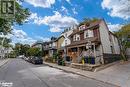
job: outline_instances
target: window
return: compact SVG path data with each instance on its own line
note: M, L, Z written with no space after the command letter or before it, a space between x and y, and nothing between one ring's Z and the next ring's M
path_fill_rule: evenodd
M114 49L112 45L111 48L112 53L114 53Z
M88 30L85 34L86 38L88 37Z
M67 45L67 40L65 40L65 45Z
M79 41L79 37L77 37L77 41Z
M76 35L73 36L73 41L76 41Z
M98 37L98 33L99 33L98 29L94 29L93 31L94 37Z
M65 37L67 37L67 33L66 32Z

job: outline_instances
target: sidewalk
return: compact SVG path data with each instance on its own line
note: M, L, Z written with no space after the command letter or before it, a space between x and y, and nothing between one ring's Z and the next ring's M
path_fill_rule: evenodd
M9 61L11 59L7 58L9 59L0 59L0 67L1 67Z
M67 72L69 72L80 75L91 78L97 80L108 83L113 84L117 86L126 87L130 87L130 60L129 62L122 64L121 62L117 62L116 64L105 69L97 72L84 71L82 70L76 69L69 67L63 66L59 66L56 64L44 62L44 64L46 64L52 67L57 68L63 70Z

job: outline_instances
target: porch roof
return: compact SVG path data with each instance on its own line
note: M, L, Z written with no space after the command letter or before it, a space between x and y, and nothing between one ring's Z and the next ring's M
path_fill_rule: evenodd
M81 45L86 45L86 43L88 43L88 39L89 40L93 43L99 44L100 42L97 37L88 37L88 38L81 41L76 41L72 43L69 45L66 46L69 47L73 47L74 46L79 47Z

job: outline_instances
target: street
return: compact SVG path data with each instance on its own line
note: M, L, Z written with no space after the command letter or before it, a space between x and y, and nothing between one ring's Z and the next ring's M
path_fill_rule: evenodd
M64 72L64 71L49 67L49 66L43 64L41 65L34 65L25 61L21 59L11 59L7 64L3 65L0 69L0 81L3 82L9 82L13 83L13 86L11 87L116 87L113 85L109 84L95 80L81 76L75 74ZM1 84L0 86L1 87Z

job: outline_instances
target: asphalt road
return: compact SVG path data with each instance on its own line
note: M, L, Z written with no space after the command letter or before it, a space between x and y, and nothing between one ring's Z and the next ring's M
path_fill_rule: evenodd
M1 85L5 85L3 83L7 83L6 85L10 85L10 83L14 83L12 85L12 87L116 87L116 86L102 82L88 78L74 74L65 72L64 71L53 68L50 67L43 64L41 65L34 65L25 61L21 59L11 59L7 64L3 65L0 69L0 79L1 83L0 83L0 87L2 87Z

